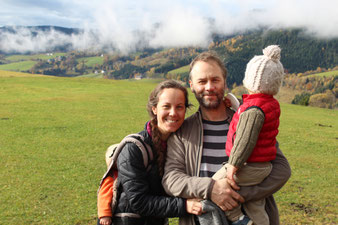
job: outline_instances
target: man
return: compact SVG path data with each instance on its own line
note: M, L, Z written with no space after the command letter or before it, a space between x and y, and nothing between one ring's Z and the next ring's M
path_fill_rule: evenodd
M273 169L269 176L259 185L247 187L243 187L237 192L230 187L227 179L223 179L215 181L211 177L228 159L225 152L225 143L230 121L234 112L232 111L223 104L223 98L226 87L226 79L227 71L222 62L217 56L209 52L204 52L197 56L190 65L190 87L200 105L199 111L187 118L179 130L168 139L168 150L164 176L162 182L167 193L174 196L178 196L186 198L194 198L209 199L219 206L224 211L229 210L237 206L239 201L241 202L266 198L266 210L272 225L279 224L278 210L272 195L282 187L291 175L290 167L286 159L278 147L276 159L272 161ZM195 225L196 223L194 216L180 217L180 225Z

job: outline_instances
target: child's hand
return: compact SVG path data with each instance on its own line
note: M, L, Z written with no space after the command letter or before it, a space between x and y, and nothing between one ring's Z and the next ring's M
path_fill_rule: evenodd
M234 175L235 175L238 169L238 168L232 165L228 164L227 167L227 175L228 183L233 187L231 188L237 189L238 187L234 179Z
M226 107L230 108L232 105L231 101L227 98L226 97L223 99L223 103Z
M200 201L200 199L187 199L186 204L186 209L188 213L196 215L201 215L202 213L202 205Z
M110 225L112 222L112 218L110 217L101 217L100 220L100 224L105 225Z

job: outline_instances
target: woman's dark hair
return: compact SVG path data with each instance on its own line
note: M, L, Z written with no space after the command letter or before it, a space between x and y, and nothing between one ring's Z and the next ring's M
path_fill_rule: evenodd
M184 94L185 101L185 105L186 109L190 107L191 106L188 99L188 93L186 88L178 82L174 80L167 80L158 84L156 87L151 93L148 100L147 109L149 115L151 119L150 118L150 123L152 134L152 139L155 151L157 152L158 157L157 162L158 160L159 171L161 176L163 175L164 169L165 160L166 152L166 148L163 148L161 138L161 134L158 128L158 124L157 117L153 112L152 108L157 106L157 105L159 101L159 97L162 93L164 89L176 89L181 90Z

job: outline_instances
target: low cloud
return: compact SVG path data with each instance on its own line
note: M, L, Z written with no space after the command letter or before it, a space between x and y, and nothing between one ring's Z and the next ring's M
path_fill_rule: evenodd
M208 46L214 33L227 35L264 26L270 28L290 28L301 27L305 28L308 34L318 38L338 38L338 18L335 11L338 7L338 1L324 0L319 2L314 0L287 0L281 1L265 0L261 1L255 0L213 0L207 1L201 0L198 5L192 0L182 2L178 0L164 1L150 0L145 2L141 1L131 0L133 7L129 5L130 1L119 0L115 1L102 0L99 4L89 1L71 0L68 7L66 7L67 2L63 1L62 8L67 10L67 16L57 11L53 15L57 14L62 20L63 25L68 15L72 25L76 22L83 31L69 35L55 30L47 31L38 30L34 31L23 27L14 27L15 33L4 30L0 31L0 51L8 53L13 52L25 53L30 52L46 52L65 45L70 49L78 50L107 51L118 51L126 53L147 47L204 47Z

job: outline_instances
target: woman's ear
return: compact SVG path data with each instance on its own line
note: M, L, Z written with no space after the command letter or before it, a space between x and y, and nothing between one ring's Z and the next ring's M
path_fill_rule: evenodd
M154 107L153 105L152 110L154 115L157 115L157 107Z

